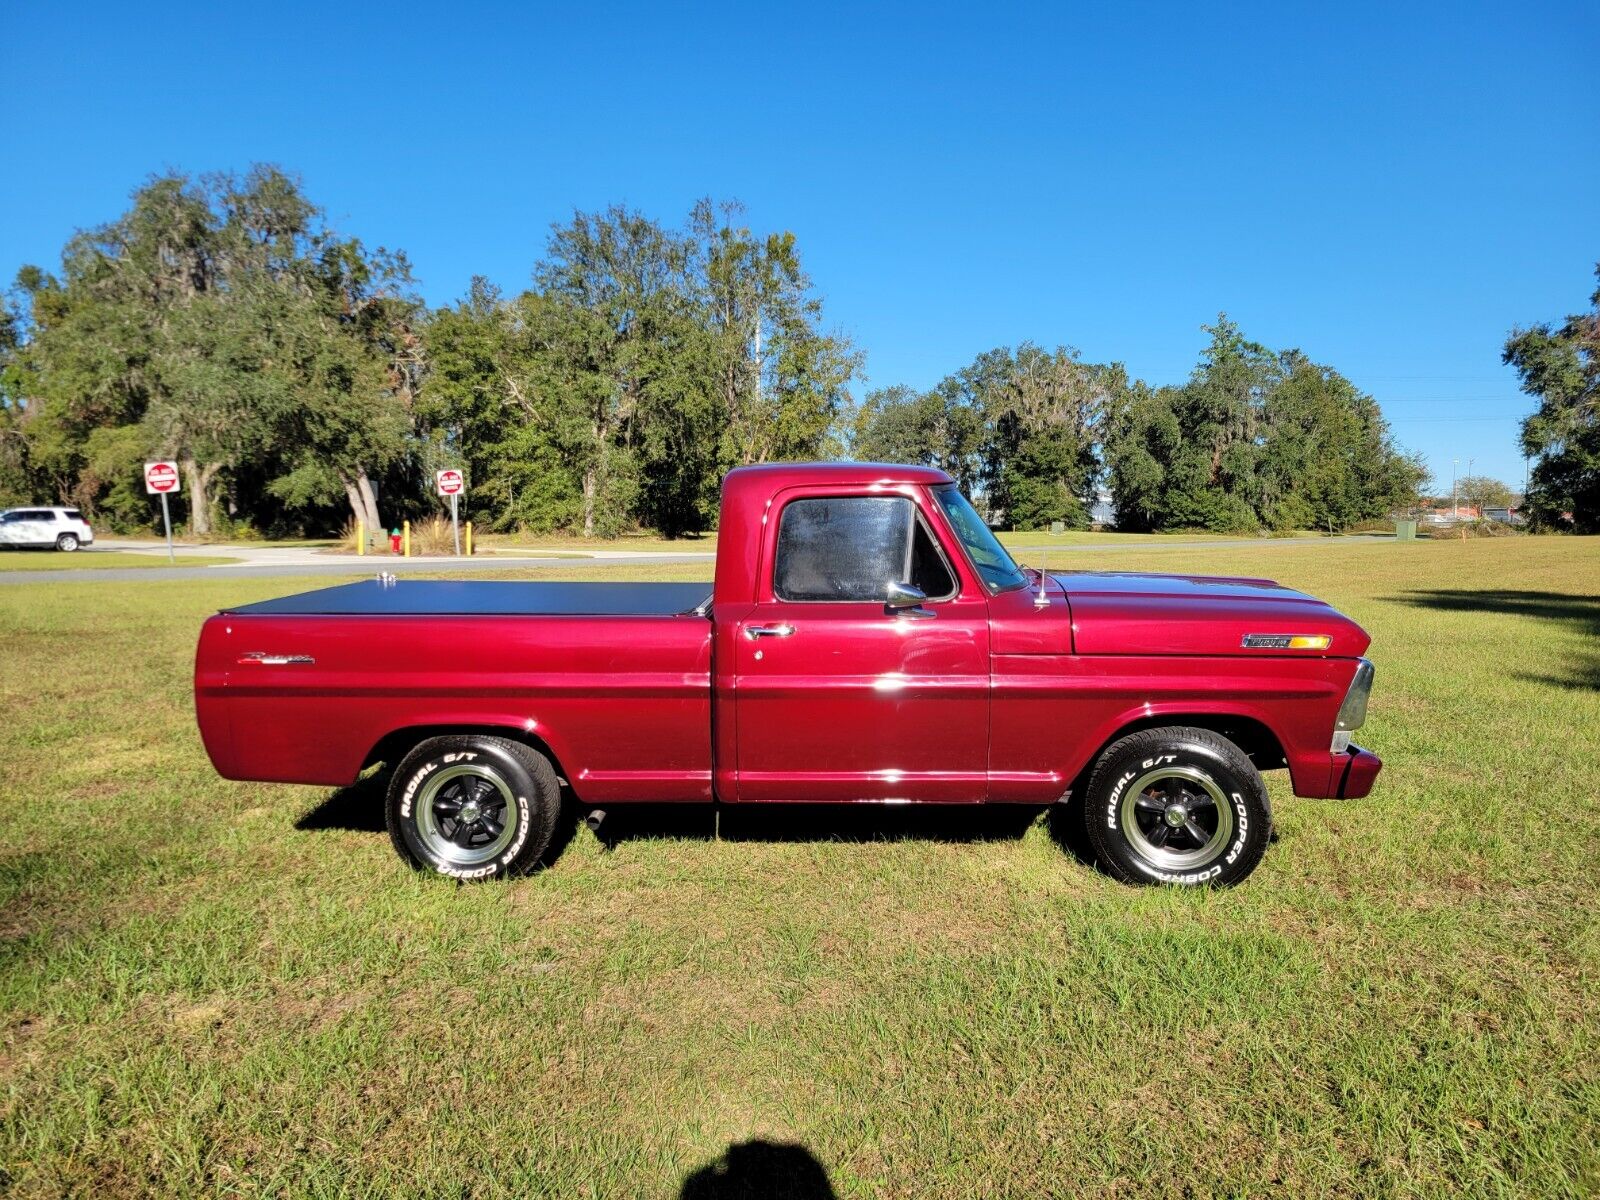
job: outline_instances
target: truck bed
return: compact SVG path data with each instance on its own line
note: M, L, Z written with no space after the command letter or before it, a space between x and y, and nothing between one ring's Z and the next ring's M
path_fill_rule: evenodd
M711 798L711 619L694 612L710 591L710 584L401 580L389 583L372 580L231 608L205 622L196 656L196 710L202 737L218 770L229 778L345 785L373 761L390 761L384 741L397 731L475 729L538 741L585 803L624 799L705 801Z
M650 582L555 582L400 580L390 583L371 579L220 610L231 615L337 615L382 616L386 615L491 616L544 615L609 616L668 616L692 613L711 596L710 583Z

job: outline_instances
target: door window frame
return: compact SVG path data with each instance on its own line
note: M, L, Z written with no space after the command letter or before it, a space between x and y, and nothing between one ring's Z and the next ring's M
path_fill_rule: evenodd
M946 532L936 525L922 489L914 485L894 485L838 486L814 485L786 489L773 498L765 519L769 533L763 540L757 578L759 582L757 602L802 605L865 605L883 607L884 599L795 599L782 596L777 589L777 546L782 530L783 517L790 505L801 500L903 499L910 503L914 517L930 540L953 582L954 590L942 596L926 598L929 604L959 601L973 585L965 559L952 556L946 543Z

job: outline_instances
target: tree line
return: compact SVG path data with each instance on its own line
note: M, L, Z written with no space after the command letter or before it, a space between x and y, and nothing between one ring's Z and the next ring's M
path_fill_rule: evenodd
M1141 532L1193 527L1223 532L1347 527L1414 506L1427 473L1419 459L1397 448L1376 401L1330 367L1318 365L1298 350L1274 351L1247 339L1225 315L1205 329L1211 339L1187 383L1157 387L1129 377L1123 364L1088 364L1070 347L1048 351L1031 344L987 352L925 393L896 387L870 393L855 415L852 446L863 455L941 466L987 500L993 512L1013 528L1087 527L1097 484L1110 489L1118 527Z
M685 535L714 525L719 478L731 467L768 461L847 457L937 464L955 475L997 522L1015 528L1088 525L1097 488L1110 488L1124 529L1346 527L1413 504L1425 470L1395 445L1375 399L1297 350L1270 351L1220 317L1189 381L1161 387L1130 378L1123 364L1087 364L1075 350L1023 345L989 351L926 390L895 386L858 394L865 359L847 335L829 327L793 235L752 233L737 205L702 201L676 226L619 206L554 225L526 289L507 295L480 277L459 302L430 310L420 299L407 258L339 233L282 170L259 166L241 175L159 176L136 191L125 214L68 242L56 271L25 267L0 321L0 503L75 503L112 528L144 527L152 517L138 467L148 457L180 461L187 518L194 532L328 533L353 520L375 529L434 510L432 472L448 465L467 474L464 514L488 527L612 536L638 527Z
M1545 323L1513 330L1505 346L1502 360L1516 370L1526 393L1538 400L1538 408L1523 421L1521 432L1524 454L1536 459L1524 504L1535 527L1566 529L1589 534L1600 533L1600 287L1596 287L1587 312L1570 315L1559 325ZM1599 263L1594 272L1600 282Z

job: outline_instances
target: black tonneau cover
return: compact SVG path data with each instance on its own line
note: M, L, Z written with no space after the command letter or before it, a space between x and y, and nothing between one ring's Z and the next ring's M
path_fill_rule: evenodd
M710 583L648 582L547 582L399 580L393 582L363 581L225 609L224 613L244 615L640 615L665 616L690 613L710 598Z

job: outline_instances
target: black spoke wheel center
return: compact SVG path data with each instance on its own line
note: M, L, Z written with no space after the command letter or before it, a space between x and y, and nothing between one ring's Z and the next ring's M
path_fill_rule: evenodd
M446 767L437 773L425 784L417 809L417 833L431 852L454 865L475 865L494 857L511 842L514 832L513 796L508 783L493 767L485 765Z
M1173 764L1150 771L1128 788L1121 803L1121 829L1135 853L1152 865L1166 871L1190 870L1208 863L1223 853L1234 830L1233 809L1217 782L1198 768Z
M441 789L433 804L434 812L442 830L451 841L466 848L472 848L493 841L503 831L505 802L489 781L480 777L466 776Z

